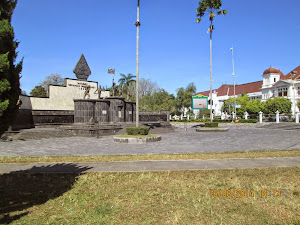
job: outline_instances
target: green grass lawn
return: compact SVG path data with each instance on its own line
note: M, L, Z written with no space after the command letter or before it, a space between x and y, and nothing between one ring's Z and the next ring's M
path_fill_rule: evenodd
M292 224L300 221L300 166L291 168L243 169L226 170L154 172L128 173L98 173L76 174L0 174L0 223L25 224L170 224ZM211 190L244 190L253 191L253 197L211 197ZM266 196L260 196L260 190L281 190L280 197Z
M0 157L0 163L23 163L46 162L99 162L122 161L150 160L175 160L198 159L213 159L236 158L253 158L276 157L291 157L300 156L300 150L280 150L276 151L260 151L238 152L216 153L206 153L184 154L169 154L147 155L117 155L83 156L60 156L38 157Z

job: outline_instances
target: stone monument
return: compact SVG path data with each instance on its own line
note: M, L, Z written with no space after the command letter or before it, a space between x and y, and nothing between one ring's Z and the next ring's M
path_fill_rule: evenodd
M88 78L90 74L91 76L91 71L83 54L81 55L79 60L75 66L75 69L74 67L73 71L78 79L78 80L87 81L87 77Z

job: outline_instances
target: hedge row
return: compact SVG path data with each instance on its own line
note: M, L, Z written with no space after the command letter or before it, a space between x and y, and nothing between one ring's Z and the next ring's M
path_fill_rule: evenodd
M205 127L218 127L218 123L216 122L208 122L210 123L205 123Z
M241 118L240 123L257 123L258 122L257 119L246 119L248 120L244 119L242 119Z
M200 123L210 122L210 119L194 119L186 120L182 120L178 119L180 120L170 121L173 122L202 122ZM240 123L256 123L258 122L257 119L250 119L244 120L246 119L240 119ZM213 122L224 123L231 123L232 121L233 120L228 120L214 119Z
M130 135L147 135L149 133L149 129L151 128L148 127L127 127L126 130L127 134Z

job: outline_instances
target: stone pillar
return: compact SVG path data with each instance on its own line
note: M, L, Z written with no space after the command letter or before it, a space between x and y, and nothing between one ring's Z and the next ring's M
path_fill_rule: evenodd
M276 123L277 123L281 122L278 120L280 120L279 113L280 113L277 109L276 114Z
M259 123L262 123L263 116L263 112L260 111L259 114Z
M296 112L295 115L295 122L298 123L299 123L299 112Z
M180 119L183 120L183 114L181 114Z
M188 114L187 117L188 121L190 118L190 114Z
M246 121L248 119L248 115L249 115L247 111L244 113L244 117Z

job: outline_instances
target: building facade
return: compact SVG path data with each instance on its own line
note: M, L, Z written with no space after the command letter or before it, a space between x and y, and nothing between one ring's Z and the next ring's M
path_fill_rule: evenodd
M235 85L235 97L241 96L242 94L246 94L249 96L250 100L255 99L261 99L263 102L270 98L279 97L283 97L288 99L292 102L291 111L295 116L295 112L299 112L299 108L297 106L297 102L300 101L300 66L285 75L278 69L271 67L265 70L262 75L263 80L239 85ZM215 116L221 116L222 112L222 107L225 101L234 96L234 85L223 84L222 86L212 92L212 98L213 102L212 109ZM210 100L210 91L204 91L196 94L207 96ZM199 110L194 110L195 115ZM208 105L209 110L211 105Z

